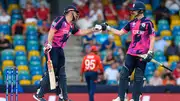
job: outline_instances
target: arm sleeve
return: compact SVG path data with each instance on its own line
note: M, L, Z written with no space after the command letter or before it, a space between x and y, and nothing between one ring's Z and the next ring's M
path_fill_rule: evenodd
M85 57L84 57L81 65L81 69L80 74L82 75L84 72L85 65L84 60L85 62Z
M153 23L150 21L148 24L148 35L149 35L152 36L150 35L155 36L155 32Z
M77 33L81 30L79 28L75 23L74 26L72 30L72 34L74 35L79 34Z
M130 21L129 23L125 25L122 29L124 32L129 32L131 30L130 27Z
M102 74L104 72L104 68L103 67L102 62L99 56L97 56L98 66L99 64L99 69L101 72Z
M52 28L53 28L57 30L59 30L61 27L63 22L62 18L63 20L63 17L58 17L52 22L51 27Z

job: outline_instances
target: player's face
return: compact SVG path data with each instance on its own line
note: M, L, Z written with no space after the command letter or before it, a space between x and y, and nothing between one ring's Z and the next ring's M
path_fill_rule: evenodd
M79 15L80 14L75 11L72 11L72 15L74 16L76 22L77 19L78 21Z
M133 10L132 9L131 14L136 16L137 14L138 16L138 11Z

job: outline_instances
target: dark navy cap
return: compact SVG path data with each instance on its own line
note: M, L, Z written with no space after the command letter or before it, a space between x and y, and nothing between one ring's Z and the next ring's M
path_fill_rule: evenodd
M64 13L66 13L72 10L76 12L77 13L79 13L78 9L73 5L69 5L65 8Z
M133 3L133 7L129 9L132 10L145 10L145 4L144 3L140 1L137 1Z

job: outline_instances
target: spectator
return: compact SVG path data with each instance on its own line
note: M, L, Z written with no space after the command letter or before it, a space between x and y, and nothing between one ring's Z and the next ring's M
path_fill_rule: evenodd
M89 53L90 51L90 47L94 45L95 45L93 40L91 38L88 42L88 43L85 47L85 54Z
M165 4L166 8L167 8L171 11L176 13L177 12L180 10L180 6L178 5L179 1L177 0L166 0Z
M112 53L112 51L110 51L107 53L107 57L106 55L103 61L104 66L109 66L115 62L115 58Z
M1 3L0 4L0 14L1 16L4 10Z
M1 16L0 14L0 23L3 24L9 24L10 22L10 17L3 9L2 14Z
M48 20L48 22L50 22L50 18L49 9L45 7L45 6L42 2L40 5L40 9L39 7L37 11L37 16L38 20Z
M100 74L98 75L97 84L106 84L106 80L104 79L104 75L102 74Z
M180 77L180 62L178 62L176 68L173 72L173 77L174 75L175 79L179 79Z
M118 61L120 65L122 65L124 60L125 56L123 49L120 47L118 48L116 48L118 49L114 51L114 53L116 57L116 61Z
M28 19L29 17L29 19L37 17L36 16L36 11L33 7L31 2L27 2L26 5L26 7L23 11L23 16L26 21Z
M96 42L95 37L97 37L93 34L89 34L83 37L83 53L86 46L92 44L93 46Z
M107 68L105 71L104 77L107 81L107 84L114 85L118 84L119 76L120 76L119 72L117 68L117 63L113 62L111 66L111 68Z
M103 10L103 6L101 2L98 0L91 0L90 3L89 8L92 9L96 6L97 8Z
M100 15L104 21L103 14L103 10L102 9L98 7L98 4L94 4L94 6L90 11L89 15L89 19L93 22L94 22L98 20L98 15Z
M153 77L151 79L150 77L149 84L150 85L154 86L158 86L162 85L162 79L160 75L160 73L157 69L154 73Z
M130 14L127 8L127 5L125 5L124 2L120 10L117 11L117 12L119 19L120 20L129 20L130 18Z
M156 40L154 46L154 51L159 51L157 50L164 52L167 47L168 47L168 43L160 36L161 37L156 37Z
M98 14L97 19L94 23L94 27L96 24L102 24L104 21L102 15Z
M78 11L79 9L79 20L75 23L82 29L86 29L93 26L93 22L90 20L88 16L89 16L89 7L86 2L86 1L73 0L75 1L74 2L77 6Z
M26 3L29 2L33 4L34 5L37 3L36 0L19 0L19 3L22 9L25 9L26 7Z
M171 73L165 73L163 79L163 85L175 85L176 83Z
M11 44L10 44L9 40L5 39L4 34L2 33L0 33L0 52L5 49L6 49L10 48Z
M113 5L110 1L110 0L109 1L108 5L105 5L104 7L104 11L105 19L108 20L117 20L117 12L115 11L115 7Z
M40 5L43 4L44 4L45 7L48 8L50 7L47 1L45 0L37 0L36 4L36 8L40 8Z
M171 42L170 46L168 46L165 53L168 58L170 55L180 55L178 47L176 46L174 40L172 40L172 44Z
M12 26L12 36L19 35L23 35L25 38L26 28L24 24L22 19L18 19L16 23Z
M79 21L82 17L83 18L89 15L89 6L84 2L82 2L78 0L78 2L75 2L77 6L77 8L79 11Z
M85 18L83 18L79 19L76 23L78 27L82 29L86 29L92 27L93 26L93 22L87 17L89 16L85 16Z
M45 41L47 40L48 34L50 27L50 25L46 22L48 21L44 20L42 26L39 27L38 30L40 34L40 41L41 45L44 45Z
M160 5L155 11L156 20L156 24L158 24L158 21L162 19L164 19L168 21L170 25L170 10L169 12L168 8L165 7L165 3L163 0L160 4Z
M102 44L100 51L109 50L114 50L116 47L114 40L114 36L113 35L109 35L107 40L105 40Z

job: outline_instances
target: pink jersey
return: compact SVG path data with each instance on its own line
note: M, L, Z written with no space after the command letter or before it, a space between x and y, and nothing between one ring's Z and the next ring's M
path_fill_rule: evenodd
M72 34L74 35L78 33L79 32L79 28L77 28L74 24L70 23L67 22L65 17L64 16L60 16L56 18L52 23L51 28L55 29L56 30L57 30L54 35L52 43L52 47L61 47L63 48L65 46L68 39L71 35Z
M128 54L135 56L137 56L139 54L146 54L148 52L150 45L150 36L155 36L155 33L153 24L148 18L144 17L141 20L135 19L129 22L123 29L125 32L131 31L132 36L132 40L129 46L127 53Z

